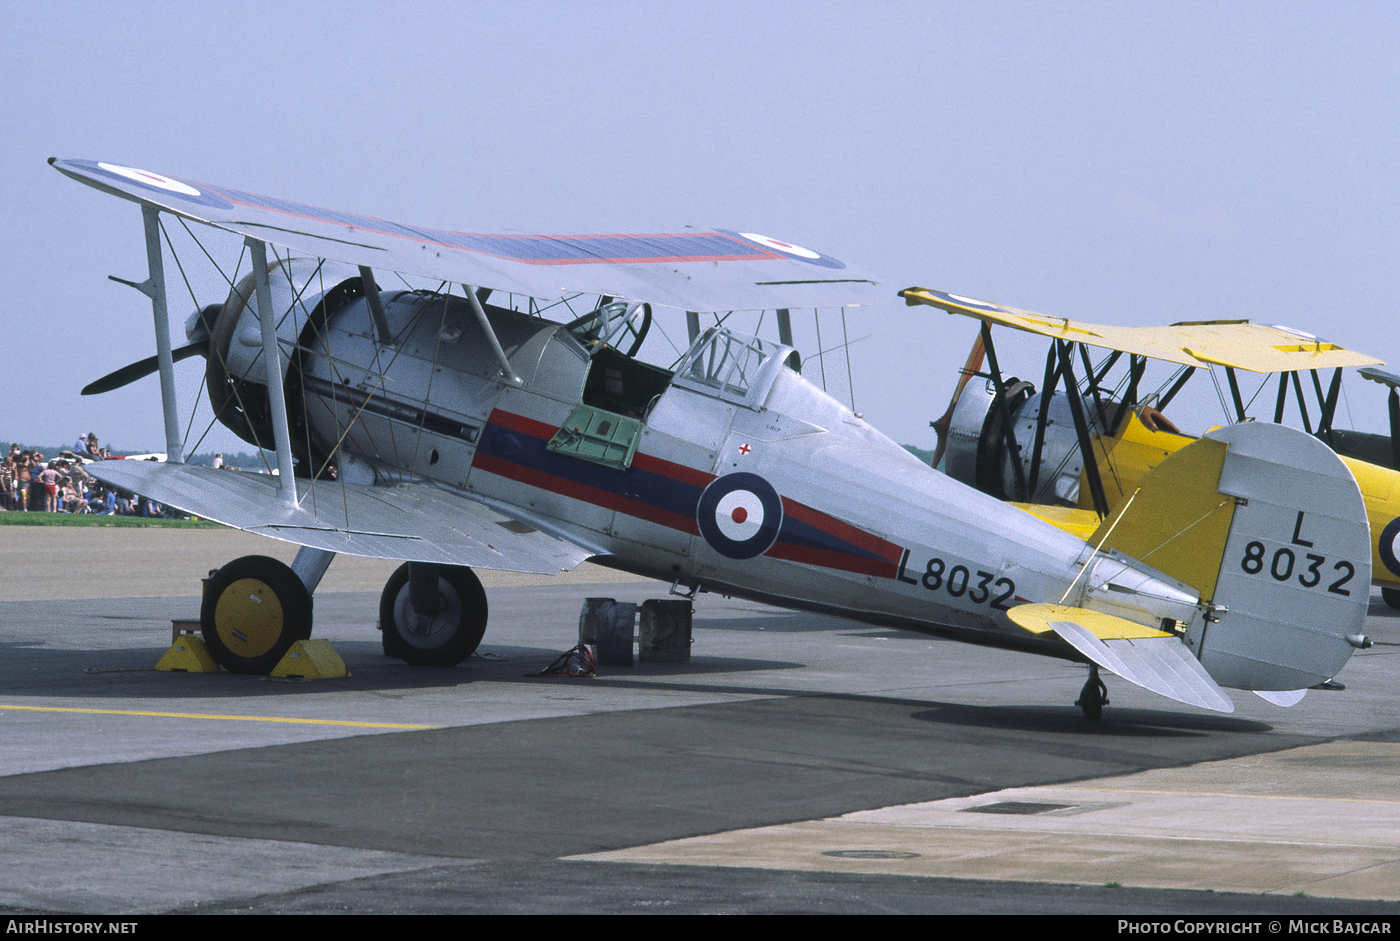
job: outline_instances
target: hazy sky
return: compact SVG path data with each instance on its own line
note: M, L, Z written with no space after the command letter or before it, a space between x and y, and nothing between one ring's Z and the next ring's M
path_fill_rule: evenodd
M480 231L662 231L689 224L755 231L818 248L881 276L891 303L850 312L856 408L898 441L932 447L928 421L942 412L975 331L973 322L896 300L897 290L916 283L1058 315L1130 325L1232 317L1291 325L1400 363L1393 298L1400 212L1400 6L1392 3L1100 2L512 3L44 3L12 8L0 36L6 76L0 101L7 340L0 348L6 408L0 438L49 445L91 430L120 448L163 448L156 378L95 399L77 395L87 381L154 351L148 302L105 276L146 277L138 208L68 180L44 164L48 156L106 160L411 223ZM1379 431L1385 415L1380 387L1350 380L1349 406L1359 426ZM1039 374L1039 347L1030 347L1011 369ZM180 323L193 305L172 291L172 321ZM839 334L839 315L824 311L823 342ZM202 451L236 446L227 434L207 439ZM201 360L176 367L192 383Z

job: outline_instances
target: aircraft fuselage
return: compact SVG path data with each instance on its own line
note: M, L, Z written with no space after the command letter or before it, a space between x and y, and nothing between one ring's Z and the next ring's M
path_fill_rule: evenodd
M783 363L790 349L721 333L700 341L674 374L608 348L590 351L562 326L501 308L486 308L519 382L505 380L462 300L406 293L383 297L398 339L392 350L376 346L362 299L331 315L299 367L312 441L326 454L339 441L347 480L425 479L490 504L519 508L522 517L587 546L609 565L656 578L799 608L833 612L869 622L941 632L1076 656L1065 644L1037 638L1011 625L1003 613L1017 603L1067 594L1090 555L1083 541L938 474ZM1142 567L1099 555L1068 600L1149 624L1195 617L1195 595ZM746 348L750 358L723 377L713 367Z

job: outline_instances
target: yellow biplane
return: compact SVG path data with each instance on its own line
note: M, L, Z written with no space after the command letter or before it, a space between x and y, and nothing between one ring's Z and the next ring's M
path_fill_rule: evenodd
M900 292L910 306L924 304L981 321L981 329L947 412L932 424L940 436L934 460L952 476L1096 543L1107 535L1120 508L1147 472L1196 439L1182 433L1163 413L1197 370L1219 366L1229 387L1230 422L1250 421L1249 407L1276 374L1272 422L1283 423L1291 389L1296 410L1290 416L1339 454L1360 485L1372 534L1374 581L1391 607L1400 607L1400 435L1400 378L1375 368L1382 361L1292 329L1240 321L1183 322L1163 327L1118 327L1049 316L917 286ZM1390 386L1390 437L1333 428L1344 367L1358 367L1365 378ZM992 324L1050 339L1041 386L1006 374L992 340ZM1307 571L1306 540L1299 534L1297 550L1258 561L1280 581L1289 581L1301 564L1303 580L1326 575ZM1170 364L1175 370L1156 392L1143 392L1148 361ZM1252 395L1246 395L1241 371L1265 376ZM1117 534L1111 542L1160 540L1156 534ZM1190 539L1169 541L1175 552L1190 553ZM1180 525L1193 526L1192 508L1182 508ZM1106 350L1109 356L1095 364L1089 349ZM1126 354L1128 370L1114 369ZM1152 546L1136 545L1139 558Z

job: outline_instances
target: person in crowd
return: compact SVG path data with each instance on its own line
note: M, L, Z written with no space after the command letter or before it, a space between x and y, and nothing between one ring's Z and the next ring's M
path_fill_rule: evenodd
M9 510L20 508L17 492L19 479L18 468L21 450L18 444L12 444L0 474L0 485L3 489L4 509Z
M62 479L60 494L60 509L65 512L76 514L89 513L89 507L81 491L81 483L69 476Z
M30 452L26 450L21 452L16 461L16 487L15 496L17 509L23 511L27 509L29 489L31 485Z
M107 489L104 485L94 483L89 489L87 495L87 502L88 512L95 514L104 514L106 509L105 504L105 493Z
M0 467L0 507L6 510L15 509L14 498L14 491L17 469L13 455L7 455L3 463Z
M154 518L170 518L171 514L167 509L160 504L148 498L140 497L140 510L139 515L143 517Z
M60 474L54 461L50 461L44 466L39 475L42 482L44 497L44 504L46 512L58 512L58 489Z
M28 509L32 512L40 512L45 509L47 502L46 488L42 476L45 466L43 453L36 450L31 452L29 467L30 481L28 495Z

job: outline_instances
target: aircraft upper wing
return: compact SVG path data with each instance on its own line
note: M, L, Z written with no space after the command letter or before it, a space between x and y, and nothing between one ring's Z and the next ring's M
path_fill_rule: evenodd
M299 252L342 262L549 299L574 292L616 296L692 311L760 310L793 307L833 307L884 303L880 283L830 256L766 236L719 229L670 234L558 236L481 234L427 229L312 206L108 163L50 158L50 163L64 174L110 194Z
M519 572L557 574L598 553L541 530L508 514L425 485L372 486L298 480L300 503L296 508L280 500L276 476L148 461L114 460L89 463L86 468L97 479L216 522L281 540L350 555L440 563Z
M1357 370L1361 375L1367 379L1389 387L1393 389L1400 388L1400 377L1382 370L1368 367Z
M910 306L920 303L1038 335L1138 355L1187 366L1221 365L1262 373L1284 372L1339 367L1380 365L1384 362L1289 328L1239 321L1185 322L1163 327L1124 327L1093 324L1039 314L935 290L912 287L899 292Z

